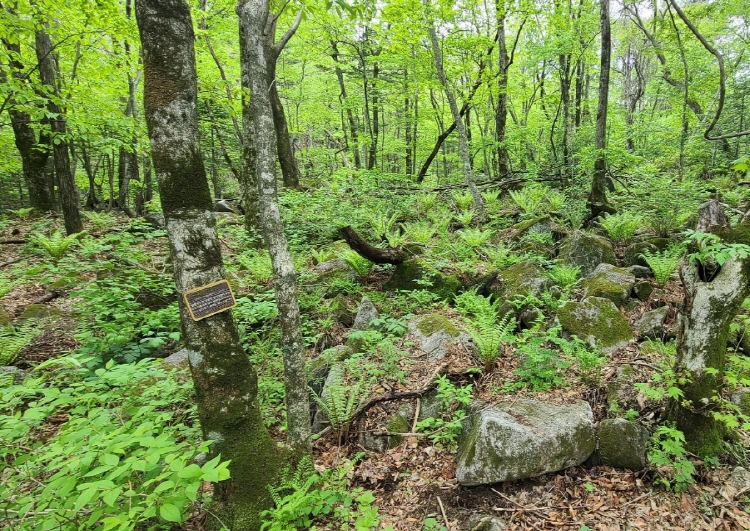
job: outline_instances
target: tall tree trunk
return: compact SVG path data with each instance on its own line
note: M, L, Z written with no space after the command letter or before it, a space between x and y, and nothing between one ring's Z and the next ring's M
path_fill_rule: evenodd
M404 122L405 144L405 173L408 177L413 174L412 141L412 127L410 114L410 110L411 103L409 95L408 70L404 68Z
M278 158L282 172L284 186L288 188L298 188L300 181L300 172L295 158L284 108L279 95L276 77L276 69L278 58L283 47L277 47L275 40L277 16L271 14L265 32L266 37L265 44L270 99L275 129ZM301 19L301 11L294 24L284 37L283 44L295 33Z
M379 65L376 61L373 66L373 72L371 80L372 94L371 100L372 104L371 141L369 152L367 168L374 169L377 165L377 146L379 138L379 124L380 118L379 114L380 110L379 101L379 89L377 85L379 74Z
M453 91L448 82L443 66L442 56L434 23L431 19L429 25L429 32L437 73L443 87L448 100L454 122L458 131L459 139L459 152L462 163L462 168L465 181L473 198L474 208L480 218L484 219L484 203L475 182L468 150L468 145L466 131L464 125Z
M81 232L83 228L79 208L79 195L71 169L68 146L66 139L66 121L61 107L57 102L59 95L57 88L57 74L53 56L51 38L43 29L36 31L36 51L40 78L49 93L48 109L52 116L50 125L53 139L53 151L55 167L59 189L59 194L63 215L66 233L71 234Z
M505 0L496 0L496 15L499 57L498 94L498 101L495 116L495 126L497 146L495 157L497 166L496 171L499 178L503 178L509 174L509 158L506 143L506 130L508 109L507 100L509 58L507 50L505 31L505 24L507 11Z
M30 206L43 212L54 210L54 198L51 188L50 175L47 169L47 162L50 154L49 148L50 138L48 133L40 132L38 138L35 129L31 127L31 117L29 113L16 108L16 101L9 97L8 110L14 135L15 143L21 157L22 167L24 179L29 195ZM11 60L12 74L17 80L24 80L23 67L19 60ZM6 39L1 39L13 58L20 58L20 44L12 43ZM6 76L5 71L0 71L0 83L6 83Z
M713 416L719 404L724 372L729 327L744 300L750 295L750 259L733 257L724 262L717 274L707 276L706 271L693 261L685 261L679 271L685 288L685 298L678 317L677 356L675 364L675 374L686 376L678 385L683 396L669 401L666 412L666 419L675 423L677 428L684 433L687 447L692 452L702 458L719 455L723 451L722 440L724 433L724 425ZM748 220L744 219L737 229L731 229L718 201L714 200L702 205L699 210L699 222L697 232L709 232L722 236L726 242L748 244Z
M331 40L332 52L332 56L335 66L335 71L339 85L340 91L340 102L345 109L349 126L352 143L352 152L356 169L361 169L362 165L359 149L357 127L353 112L348 102L343 73L340 64L338 47L336 41Z
M287 443L300 452L309 454L311 433L309 403L303 341L300 324L296 275L280 216L274 175L276 152L273 117L269 93L267 63L265 58L263 36L269 14L268 0L240 0L237 7L240 29L240 61L242 73L243 91L250 93L249 103L243 105L244 136L247 142L254 137L255 157L254 166L246 164L249 171L255 173L259 196L259 226L270 252L274 275L274 284L281 328L281 347L285 370L285 381L287 416Z
M566 187L570 182L572 173L570 151L570 146L572 138L572 125L570 119L570 95L571 75L570 54L559 54L560 70L560 82L562 117L562 154L563 160L562 177L563 183Z
M599 94L596 124L595 142L596 156L591 190L587 201L591 214L589 220L594 219L604 212L614 212L613 208L607 202L606 151L607 119L611 50L611 32L609 12L609 0L600 0L601 46L600 76L599 83Z
M144 100L146 119L172 256L176 288L179 293L220 280L225 276L208 183L200 151L197 108L197 86L194 50L194 35L188 4L183 0L137 0L136 16L141 36L145 77ZM259 512L273 504L267 487L278 476L280 460L276 446L264 426L257 397L257 375L241 345L236 325L229 310L195 322L184 304L183 297L179 297L181 322L195 388L199 419L204 438L215 440L210 452L230 460L231 479L215 484L211 511L218 516L222 523L235 531L258 530L260 526Z

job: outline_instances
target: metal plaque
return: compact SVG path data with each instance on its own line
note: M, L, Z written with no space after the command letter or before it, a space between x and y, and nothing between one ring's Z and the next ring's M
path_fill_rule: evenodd
M235 306L236 302L230 286L227 280L220 281L184 292L184 299L193 320L197 321L222 312Z

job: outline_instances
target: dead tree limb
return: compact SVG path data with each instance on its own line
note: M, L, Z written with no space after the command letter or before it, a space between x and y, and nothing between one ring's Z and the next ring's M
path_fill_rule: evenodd
M361 256L377 264L391 264L396 265L402 263L406 258L406 254L400 247L383 249L372 246L356 233L351 226L347 226L340 229L342 236L350 247Z

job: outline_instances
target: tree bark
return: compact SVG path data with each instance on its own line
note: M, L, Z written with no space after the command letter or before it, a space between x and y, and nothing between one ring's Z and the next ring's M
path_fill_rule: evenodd
M353 112L348 102L343 73L340 64L338 47L336 41L331 40L332 52L332 56L335 66L335 71L339 85L340 91L340 100L342 105L346 111L352 142L352 152L356 169L361 169L362 165L361 158L359 150L358 135L356 123Z
M145 77L144 98L146 120L174 267L175 284L179 293L223 279L225 274L212 208L211 196L200 151L197 108L197 92L193 28L187 3L183 0L137 0L136 17L141 36ZM199 321L192 320L182 297L179 297L182 328L195 388L199 419L204 437L215 441L210 452L230 460L231 479L215 485L211 510L225 525L234 530L258 530L260 526L259 512L273 505L267 487L278 475L280 460L276 446L264 426L257 398L257 374L242 347L232 313L225 311Z
M497 146L496 153L497 174L500 178L509 174L509 161L508 150L506 144L506 129L508 109L507 99L509 58L507 50L505 33L506 9L506 5L505 0L497 0L496 7L496 14L499 60L498 91L498 102L495 115L495 126Z
M36 52L40 77L48 92L48 110L53 116L50 122L52 137L54 162L59 188L60 203L62 208L65 227L67 235L80 232L83 228L79 208L79 195L71 169L68 146L65 116L60 105L57 101L60 96L57 86L57 74L52 53L52 45L51 38L43 29L36 31Z
M599 89L599 95L596 122L595 142L596 156L591 190L587 202L591 213L589 220L594 219L604 212L611 212L615 210L607 203L606 152L607 117L611 53L611 32L609 12L609 0L600 0L601 50Z
M244 136L247 141L251 140L255 148L255 159L246 163L248 172L254 172L258 186L259 226L270 253L274 274L274 284L281 327L281 346L285 370L285 380L287 415L287 441L297 452L309 454L311 431L306 369L298 303L296 274L284 232L278 205L276 185L274 176L276 153L273 116L269 94L269 79L264 49L264 34L269 14L268 0L240 0L237 7L240 27L240 61L242 73L243 92L247 91L250 95L249 101L243 105Z
M434 22L429 21L429 33L437 72L449 103L455 126L458 130L459 138L459 152L462 163L462 168L465 181L473 198L474 208L480 218L484 218L484 203L475 182L468 150L467 136L463 121L452 90L448 82L443 66L443 62L436 31L434 26Z
M16 108L16 103L13 98L9 98L8 110L14 135L15 143L21 157L24 179L29 195L29 201L31 207L43 212L54 210L54 197L50 184L50 176L47 170L47 163L50 153L49 149L50 135L45 132L40 132L38 138L35 130L31 126L31 117L29 113ZM20 44L10 43L7 39L3 39L4 44L12 56L18 58L10 61L13 71L12 75L19 81L25 80L22 72L23 66L20 62ZM0 74L0 82L5 83L7 79L4 70Z
M265 43L268 81L270 88L270 99L275 129L278 157L281 169L284 186L288 188L298 188L300 181L300 172L295 158L283 105L279 96L276 77L276 69L278 58L284 46L296 31L301 20L301 10L293 25L280 42L275 42L277 16L270 14L265 33L266 37Z
M723 378L729 328L742 303L750 294L750 258L741 259L736 257L727 260L716 275L706 279L698 263L686 260L679 271L686 291L684 301L678 317L677 354L674 374L684 378L678 386L683 394L681 398L669 400L666 412L666 419L675 423L677 428L684 433L688 449L701 458L718 455L723 452L722 439L725 431L722 423L714 418L713 412L717 410ZM728 243L750 243L748 223L744 222L736 229L731 229L718 201L713 200L700 206L698 232L709 232L719 235Z
M406 256L404 252L401 248L388 248L384 249L375 247L366 242L351 226L347 226L340 229L343 238L352 249L363 257L374 263L381 264L391 264L396 265L401 263L405 260Z

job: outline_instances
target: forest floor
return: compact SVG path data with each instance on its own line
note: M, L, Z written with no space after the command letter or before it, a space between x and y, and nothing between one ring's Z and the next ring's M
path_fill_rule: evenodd
M742 455L729 456L721 463L707 463L692 459L697 471L696 482L679 494L665 489L658 480L669 472L653 467L634 472L601 466L572 468L527 480L480 487L461 487L455 480L455 450L434 444L428 437L407 436L399 445L382 453L366 452L359 442L358 432L382 428L382 420L404 402L387 400L371 408L352 428L348 441L339 441L331 431L314 442L314 466L321 471L354 462L348 474L350 488L360 486L373 492L383 523L401 531L444 530L465 531L470 515L477 513L501 517L510 530L675 530L750 530L750 493L737 492L727 481L734 467L745 463ZM75 324L64 317L81 303L64 288L53 290L42 281L24 281L0 299L9 316L18 317L29 304L43 303L49 314L63 316L52 323L22 351L15 364L24 370L49 358L71 352L79 345L73 336ZM532 395L549 403L581 399L590 402L597 421L605 417L607 384L619 375L618 368L626 364L634 368L625 396L624 409L633 408L642 422L653 425L658 421L662 406L646 400L632 387L632 383L649 381L659 362L633 344L615 353L601 368L601 377L593 387L577 383ZM530 392L496 393L505 381L513 380L517 356L501 356L493 373L482 376L468 370L477 364L467 352L452 352L438 364L429 364L407 345L401 345L408 354L400 362L407 375L396 390L390 387L373 388L371 396L423 388L441 370L449 372L452 382L473 385L475 395L487 401L511 401ZM632 322L659 301L674 304L681 298L679 283L674 282L655 290L650 300L636 305L626 314ZM0 269L15 264L27 269L46 259L38 254L21 254L21 245L7 244L0 247ZM24 240L31 230L21 222L0 233L1 240ZM147 242L166 254L166 239L160 238ZM184 529L201 528L199 517L185 524ZM417 399L410 399L418 410Z

